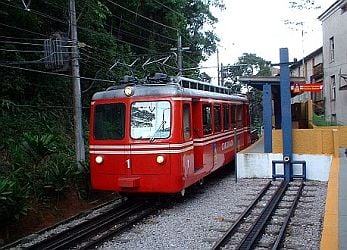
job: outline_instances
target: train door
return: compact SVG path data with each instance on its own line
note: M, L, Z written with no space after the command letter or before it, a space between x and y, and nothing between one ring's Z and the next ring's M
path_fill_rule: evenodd
M203 156L203 166L207 171L211 170L214 164L214 152L215 150L213 146L213 143L211 143L212 127L212 105L208 103L204 103L206 104L202 104L202 112L203 132L203 139L200 144L202 146Z
M233 104L231 106L231 127L233 131L234 132L233 134L233 147L236 155L237 149L237 139L235 141L235 138L237 138L237 133L236 120L236 106L237 105ZM235 133L236 131L236 137L235 135L234 133Z
M222 124L221 105L219 104L214 104L213 107L213 130L214 134L220 133L222 130ZM220 167L223 163L223 158L220 150L222 147L222 142L223 141L219 140L215 142L212 142L213 150L213 167L216 168Z
M183 125L182 123L183 128L182 132L183 144L186 147L191 147L192 144L193 146L192 131L193 131L192 124L192 114L191 109L192 111L191 103L187 102L183 104L182 108L183 120L182 118ZM183 150L182 157L183 176L186 179L194 173L194 152L193 148L189 150Z
M237 136L237 146L239 152L244 146L243 133L243 106L242 104L238 104L236 107L236 118Z
M224 140L221 146L221 151L224 157L224 160L223 165L224 165L232 160L232 151L234 143L234 134L230 134L231 128L231 105L229 104L223 104L223 108L222 112L223 116L223 131L228 133L229 134L225 141Z
M251 144L250 133L250 118L249 109L249 105L245 103L243 106L244 106L244 129L244 143L245 147Z

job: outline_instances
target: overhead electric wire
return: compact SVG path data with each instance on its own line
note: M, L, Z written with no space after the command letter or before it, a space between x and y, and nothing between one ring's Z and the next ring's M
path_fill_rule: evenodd
M100 64L105 67L109 68L114 64L112 63L108 64L108 63L102 60L91 56L84 53L81 53L81 58L79 59L90 62L91 61L95 64L97 64L98 63L100 67ZM85 58L82 57L87 57L87 59Z
M12 49L4 49L0 48L0 51L13 52L28 53L44 53L45 51L28 50L24 50Z
M167 9L184 18L185 18L182 14L174 10L160 2L156 0L153 0L153 1Z
M129 36L130 37L134 37L132 38L143 40L147 39L147 38L133 33L122 30L115 30L115 32L124 34ZM172 44L164 43L165 42L156 41L157 44L161 44L167 46L172 46ZM113 28L109 26L108 26L112 31L116 28Z
M40 16L50 19L54 21L59 22L63 24L68 24L68 22L52 16L41 12L33 9L30 9L30 13L33 13ZM0 2L1 3L8 6L18 9L25 11L27 11L21 8L22 7L17 6L2 2Z
M34 10L31 9L30 13L31 12L37 15L59 22L64 24L68 24L68 23L57 18L43 13L38 11ZM145 50L150 52L153 51L153 50L140 45L135 44L130 42L125 41L118 38L114 37L115 40L122 43L126 44L130 46ZM88 28L77 26L78 29L84 30L86 31L95 33L100 34L100 32L97 32ZM13 5L4 3L6 5L15 8L25 11L21 8ZM146 18L158 24L163 25L148 18ZM141 15L141 17L145 18L147 17L145 17ZM117 6L119 5L117 4L116 4ZM112 2L111 0L110 2Z
M143 30L146 31L147 31L156 35L160 36L169 40L177 42L177 39L174 39L167 36L165 36L159 33L157 33L151 30L136 24L131 22L116 15L112 14L112 16L120 20L121 21L123 21L127 23L128 24L133 25L133 26Z
M150 49L142 46L138 45L128 42L122 40L115 37L112 38L122 43L124 43L128 45L142 49L148 51L154 51ZM101 33L96 31L83 27L78 26L78 29L86 31L95 33L99 34L103 34Z
M166 28L171 29L175 31L178 31L178 29L161 23L151 19L138 13L131 10L119 4L114 2L111 0L105 0L113 4L114 5L119 7L131 13L144 19L149 21Z
M33 34L38 35L45 37L47 37L47 36L41 33L36 32L32 31L22 28L21 28L14 26L9 25L1 23L0 24L0 25L5 26L9 28L13 28L21 31L25 31L25 32Z
M64 74L51 72L47 72L39 70L25 68L19 67L11 66L0 64L0 67L10 68L11 69L15 69L32 72L40 73L49 75L60 76L70 78L74 78L73 76ZM98 79L87 77L80 76L79 78L85 80L93 80L105 82L115 83L115 81L108 80L102 79Z

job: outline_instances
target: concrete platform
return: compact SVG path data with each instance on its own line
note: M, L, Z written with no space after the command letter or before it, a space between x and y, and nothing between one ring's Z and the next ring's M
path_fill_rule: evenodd
M263 140L262 138L254 144L248 148L242 151L237 154L237 172L238 178L272 178L272 161L283 161L283 154L277 153L264 153L264 147ZM328 181L329 177L330 168L332 159L332 156L328 155L300 154L293 154L293 161L306 161L306 179L311 180ZM301 164L294 164L293 167L294 175L302 175L303 172ZM276 164L276 174L284 174L283 164Z
M338 212L339 228L339 249L347 249L347 158L344 152L345 148L341 148L340 151L340 157L339 172L338 177L339 175L338 196L338 204L339 204L338 208L339 214Z

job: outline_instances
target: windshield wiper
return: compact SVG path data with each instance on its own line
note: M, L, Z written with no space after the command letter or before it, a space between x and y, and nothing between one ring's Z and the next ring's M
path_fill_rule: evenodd
M164 129L164 125L166 122L167 121L163 120L156 131L155 131L150 139L150 142L153 142L155 140L155 136L157 132L159 132L161 130L161 126L163 131Z

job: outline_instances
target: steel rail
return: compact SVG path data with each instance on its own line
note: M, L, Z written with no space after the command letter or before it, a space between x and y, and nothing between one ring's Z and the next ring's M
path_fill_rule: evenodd
M237 247L237 249L251 249L255 244L257 240L264 228L268 220L273 212L280 201L284 193L289 185L289 182L285 181L282 181L280 185L276 191L272 196L270 200L265 207L262 212L258 217L256 221L248 231L246 235L242 240L240 244Z
M275 242L273 246L272 245L272 250L274 250L279 249L279 248L282 243L287 227L289 224L291 216L292 216L295 209L302 193L302 191L304 187L304 182L302 181L299 188L297 192L294 200L286 217L282 226Z
M269 189L271 185L271 181L269 181L257 196L252 202L238 218L232 226L225 233L220 240L215 243L212 248L212 250L215 250L220 249L224 246L225 246L237 229L241 224L244 219L251 211L256 205L258 202L265 194Z
M153 213L157 209L156 206L148 206L142 210L140 214L137 215L137 216L130 219L114 226L102 234L92 238L89 242L78 247L78 249L92 249L110 239L116 235L122 232L127 228L137 222L141 220L147 216Z
M102 227L115 222L143 207L146 204L143 202L131 202L126 202L89 220L83 222L75 226L70 228L48 238L33 245L28 247L27 249L66 249L70 246L83 239L86 235L90 235L94 232L100 231Z

